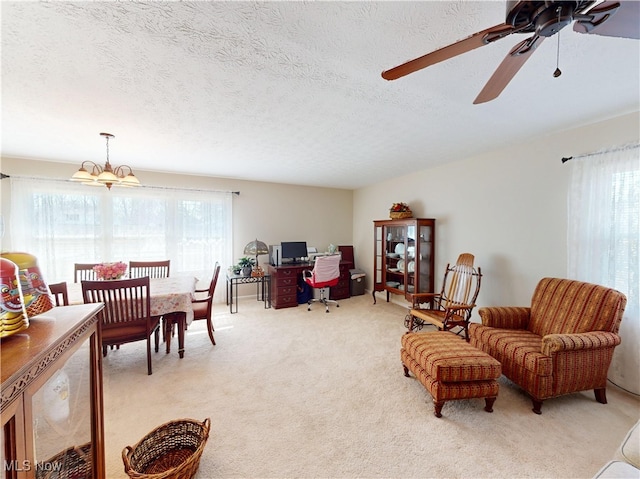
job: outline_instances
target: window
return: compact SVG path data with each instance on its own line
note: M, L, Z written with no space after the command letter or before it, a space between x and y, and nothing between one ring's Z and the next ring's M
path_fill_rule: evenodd
M144 187L140 188L95 188L69 182L50 180L39 180L11 177L11 242L15 250L25 251L37 256L39 266L47 282L73 281L73 264L112 261L171 259L171 273L190 272L204 280L209 278L216 260L223 265L231 263L232 237L232 193Z
M615 383L640 395L640 353L636 345L640 342L640 171L639 146L635 145L572 160L570 164L571 172L568 203L568 277L616 288L627 296L627 304L620 331L623 343L616 348L609 376Z

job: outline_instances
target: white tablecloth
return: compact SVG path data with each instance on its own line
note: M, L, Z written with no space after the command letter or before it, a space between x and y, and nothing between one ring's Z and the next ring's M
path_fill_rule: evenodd
M151 316L159 316L174 312L185 312L187 324L191 324L194 315L193 311L192 302L197 281L197 278L190 276L176 276L167 278L151 278L149 288L150 294ZM81 283L69 283L68 288L69 304L82 304L83 302Z

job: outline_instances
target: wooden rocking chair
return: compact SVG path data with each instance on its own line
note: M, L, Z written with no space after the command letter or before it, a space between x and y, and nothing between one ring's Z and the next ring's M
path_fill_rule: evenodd
M427 323L434 325L440 330L451 330L455 328L456 335L464 332L465 340L469 341L468 326L471 316L480 288L482 274L480 268L475 269L473 265L474 261L474 255L467 253L463 253L458 258L457 262L452 267L449 263L446 268L441 293L420 293L408 294L407 298L411 300L412 306L405 319L405 325L409 331L420 330Z

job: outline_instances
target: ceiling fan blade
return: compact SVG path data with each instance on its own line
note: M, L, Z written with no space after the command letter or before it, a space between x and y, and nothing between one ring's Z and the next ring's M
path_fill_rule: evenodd
M535 35L517 44L507 55L476 98L473 103L478 104L490 101L498 97L504 89L540 44L541 44L545 37Z
M640 2L633 0L629 1L607 1L600 4L593 8L586 14L577 16L574 25L574 31L581 33L588 33L606 36L627 38L634 39L640 39Z
M390 69L382 72L382 77L387 80L394 80L419 70L456 56L505 37L517 30L515 27L505 24L501 24L484 30L470 36L462 40Z

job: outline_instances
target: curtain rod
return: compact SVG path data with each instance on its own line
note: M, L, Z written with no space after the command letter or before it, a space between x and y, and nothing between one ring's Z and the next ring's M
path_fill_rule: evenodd
M198 192L229 193L238 196L240 195L240 191L215 190L211 189L202 189L184 188L168 187L154 186L142 185L136 188L154 189L171 190L182 190ZM16 178L23 179L44 180L58 182L69 182L69 180L64 179L43 177L39 177L16 175L12 175L11 177ZM2 178L10 178L10 176L3 174Z
M635 148L639 148L640 144L633 144L619 147L608 150L602 150L575 156L567 157L563 157L561 160L563 164L570 160L575 159L593 156L599 154L614 152L622 151Z

